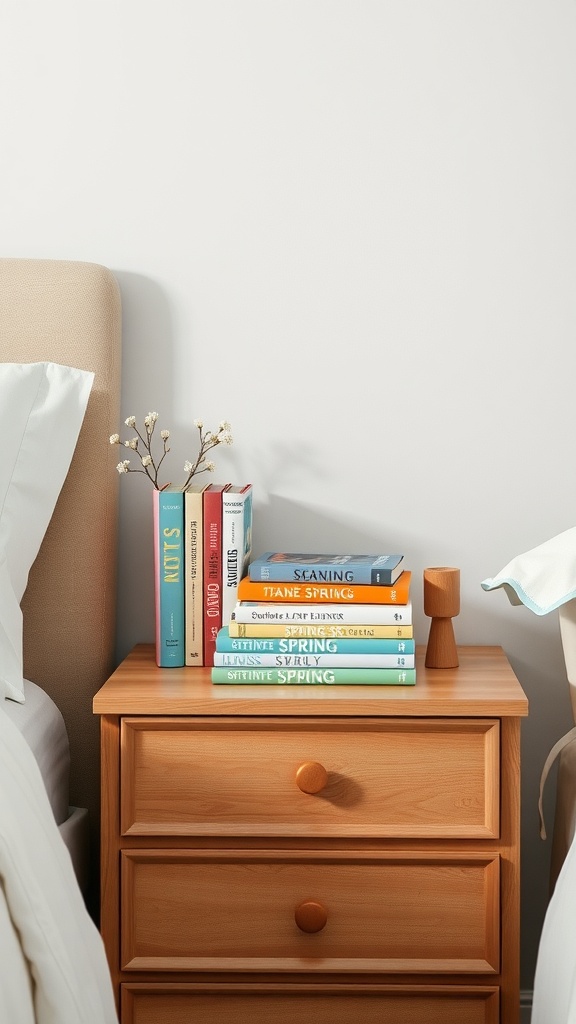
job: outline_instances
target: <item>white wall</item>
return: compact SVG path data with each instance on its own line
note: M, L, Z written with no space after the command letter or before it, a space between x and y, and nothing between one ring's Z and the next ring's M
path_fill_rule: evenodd
M485 594L479 584L511 558L576 523L574 435L576 212L576 6L565 0L79 0L5 0L0 11L0 231L2 255L81 259L106 264L118 275L124 303L124 416L156 409L175 435L173 474L196 446L192 418L232 422L236 446L218 452L216 478L255 483L255 548L403 549L413 570L417 638L427 641L420 577L428 564L461 566L463 608L455 628L460 643L502 643L530 698L531 714L523 729L523 986L529 988L546 896L549 847L538 839L536 806L539 771L549 747L568 725L570 712L556 616L538 618L523 608L511 609L503 593ZM152 634L150 495L142 477L122 480L120 654Z

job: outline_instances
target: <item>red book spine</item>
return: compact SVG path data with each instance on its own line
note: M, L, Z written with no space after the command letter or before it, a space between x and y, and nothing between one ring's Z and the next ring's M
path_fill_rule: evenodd
M204 491L203 518L204 613L204 665L213 666L217 634L222 625L222 492L228 488L231 484L212 484Z

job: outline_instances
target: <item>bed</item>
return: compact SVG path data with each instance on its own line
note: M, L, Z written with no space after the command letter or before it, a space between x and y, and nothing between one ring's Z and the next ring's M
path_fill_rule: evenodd
M556 801L551 854L550 883L551 896L541 935L535 975L532 1017L532 1024L573 1024L576 1020L576 945L574 941L574 914L576 906L576 845L573 840L576 833L576 727L572 726L556 743L548 756L542 775L540 803L542 809L542 793L547 774L558 757L558 771L556 785ZM576 598L570 598L559 609L560 630L574 720L576 723ZM547 834L542 826L543 838Z
M17 387L7 397L0 388L0 427L3 431L0 464L0 673L5 686L0 702L0 764L2 792L0 806L0 1019L15 1024L57 1024L85 1022L108 1024L116 1019L102 944L94 922L98 907L99 765L98 726L92 714L92 697L114 667L118 480L110 461L108 438L117 429L120 397L121 308L118 284L109 269L96 264L54 260L0 259L0 370L4 384L17 374ZM26 478L17 498L26 508L20 519L18 502L11 506L17 475L10 463L10 447L21 428L16 469L33 464L32 435L46 467ZM15 598L22 609L21 691L10 689L12 627L18 626L11 604ZM72 441L69 428L71 414L79 421ZM24 548L32 565L20 554Z

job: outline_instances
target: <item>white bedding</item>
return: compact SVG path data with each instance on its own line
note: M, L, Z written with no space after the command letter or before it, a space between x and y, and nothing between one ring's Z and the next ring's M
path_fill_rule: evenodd
M87 809L69 806L70 749L68 737L63 717L55 703L43 689L30 681L24 680L25 703L4 699L3 708L22 734L36 759L59 830L72 859L76 875L82 891L86 892L89 881L89 823Z
M27 743L4 709L6 702L0 700L0 777L8 783L1 788L0 815L0 1021L10 1024L117 1024L111 983L101 938L85 907L68 852L57 827L37 763Z
M24 685L25 704L10 700L5 700L3 705L4 709L26 740L37 761L57 824L62 824L69 817L69 791L70 757L68 736L62 715L54 702L43 689L32 682L25 680Z
M573 841L568 851L547 910L540 942L535 976L531 1024L576 1024L576 945L574 941L574 916L576 904L576 845Z

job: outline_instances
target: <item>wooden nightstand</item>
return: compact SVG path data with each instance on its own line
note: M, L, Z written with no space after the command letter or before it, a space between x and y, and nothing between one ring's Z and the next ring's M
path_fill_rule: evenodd
M464 1024L517 1024L519 1016L519 734L528 701L500 647L459 647L459 669L426 670L423 649L417 653L417 685L404 687L312 686L212 686L209 669L158 669L152 646L138 646L94 697L94 711L101 716L102 786L102 872L101 927L124 1024L221 1024L286 1024L312 1018L316 1024Z

